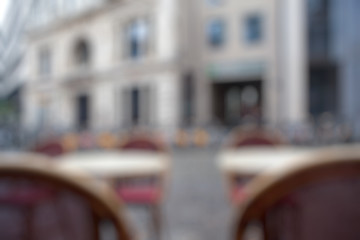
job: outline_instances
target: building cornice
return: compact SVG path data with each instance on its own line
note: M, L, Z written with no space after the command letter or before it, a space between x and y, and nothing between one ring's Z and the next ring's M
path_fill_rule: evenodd
M112 81L115 79L119 79L120 82L122 78L123 79L130 79L148 77L149 75L172 71L176 71L180 70L180 66L176 60L171 61L158 62L138 63L121 63L114 65L110 68L106 70L101 71L97 71L90 68L84 68L73 71L69 73L62 77L46 77L47 79L45 82L43 78L34 79L31 83L31 85L43 85L43 84L56 87L62 85L68 85L70 86L84 83L87 84L94 81L96 82L101 81Z
M90 21L98 17L107 12L115 10L119 7L124 5L130 1L127 0L110 0L105 2L105 3L97 7L66 17L60 18L44 26L39 27L35 27L27 30L27 34L28 40L35 40L40 39L45 36L50 35L55 32L57 32L82 23Z

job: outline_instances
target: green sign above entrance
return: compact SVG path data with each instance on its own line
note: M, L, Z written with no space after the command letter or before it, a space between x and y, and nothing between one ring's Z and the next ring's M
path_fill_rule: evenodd
M210 79L214 82L219 82L235 80L239 80L258 79L262 78L265 72L266 64L262 61L235 61L231 62L224 62L220 63L210 64L207 69L207 73Z

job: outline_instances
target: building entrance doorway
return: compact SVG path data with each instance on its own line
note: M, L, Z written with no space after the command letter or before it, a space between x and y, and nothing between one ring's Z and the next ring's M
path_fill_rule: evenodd
M214 117L223 124L230 126L235 126L242 123L248 119L261 120L261 81L250 81L248 82L239 82L221 83L217 83L213 84L213 101L214 99L213 109Z

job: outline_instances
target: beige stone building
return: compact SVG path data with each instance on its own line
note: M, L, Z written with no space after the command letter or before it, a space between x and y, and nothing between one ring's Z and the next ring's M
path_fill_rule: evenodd
M73 1L63 1L62 5L53 6L57 10L53 16L37 17L29 30L27 39L26 74L28 81L25 86L23 99L24 111L23 125L29 130L51 129L62 130L73 130L88 129L96 131L112 130L136 124L155 127L170 128L177 126L179 117L178 90L181 73L178 66L178 42L176 0L124 1L78 1L77 6L84 2L77 12L70 8L73 14L67 12L62 8ZM43 6L39 3L33 11L40 10ZM43 10L52 8L45 6Z
M44 129L74 130L87 129L97 131L119 129L135 125L148 126L164 130L168 133L183 125L202 125L219 122L226 125L236 125L250 114L269 123L304 121L307 117L306 104L306 51L304 2L296 0L259 0L245 1L223 0L107 0L76 1L62 0L50 6L48 1L38 0L38 5L34 7L35 17L27 36L26 75L28 80L23 91L23 124L26 129L34 131ZM45 12L48 16L42 16L40 12Z
M197 24L193 25L197 41L196 53L195 70L198 79L196 90L196 106L197 120L200 125L209 122L235 125L241 123L248 115L252 115L270 124L278 124L282 122L301 122L307 119L306 52L307 54L306 38L305 1L265 0L239 1L223 0L206 0L193 2L193 9L197 9L195 16Z

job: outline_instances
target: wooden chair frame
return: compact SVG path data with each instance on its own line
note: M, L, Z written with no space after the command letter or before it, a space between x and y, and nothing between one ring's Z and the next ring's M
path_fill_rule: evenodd
M161 234L162 225L161 212L161 206L163 202L165 193L167 187L169 175L169 171L167 171L157 176L158 177L159 185L162 190L161 198L157 204L153 205L142 205L150 209L150 213L154 224L155 231L159 238L161 238L160 234ZM159 152L164 153L168 155L167 160L170 159L169 149L159 134L153 134L145 132L136 132L132 134L125 135L119 145L118 149L120 150L124 149L124 147L129 141L138 140L143 140L151 142L160 149L153 152ZM155 176L143 176L146 177L153 177ZM169 166L168 162L164 163ZM137 204L135 206L143 206ZM138 177L133 177L136 178Z
M351 177L360 177L360 151L358 147L338 147L332 149L315 151L314 156L310 159L304 159L303 163L290 169L287 171L277 176L268 175L264 174L259 176L250 183L247 187L247 193L248 197L246 202L238 209L239 214L235 228L235 239L242 240L247 226L253 220L258 220L262 221L266 210L275 204L279 200L294 190L300 187L306 186L312 183L332 179L339 179ZM268 239L268 233L263 231L264 239Z
M223 142L222 148L224 151L232 149L237 149L242 147L236 146L236 142L239 142L253 136L261 138L266 139L270 142L272 142L274 147L279 146L286 144L286 142L279 132L273 130L262 128L255 126L241 126L233 129L228 135ZM232 199L233 189L236 185L237 173L227 173L224 177L225 184L227 188L227 192L228 198L233 205ZM254 176L247 175L249 176L244 176L244 178L250 178ZM253 145L256 146L258 145ZM243 146L246 147L248 146Z
M86 175L71 174L68 172L62 171L58 169L53 165L38 159L38 161L34 161L34 157L32 157L31 161L15 162L5 161L0 163L0 176L3 176L27 178L42 181L70 189L89 200L89 202L97 216L107 218L113 222L118 234L119 240L128 240L132 239L129 233L128 228L121 213L121 203L118 202L114 194L106 184L102 185L98 182L94 183L94 180ZM1 161L5 159L0 157Z
M267 129L262 127L257 127L253 126L245 127L247 126L241 127L241 126L233 129L228 135L225 139L225 140L223 144L223 148L240 148L236 146L236 142L238 142L254 136L268 140L268 141L273 143L273 146L282 145L283 145L287 143L282 135L277 131L271 129Z

